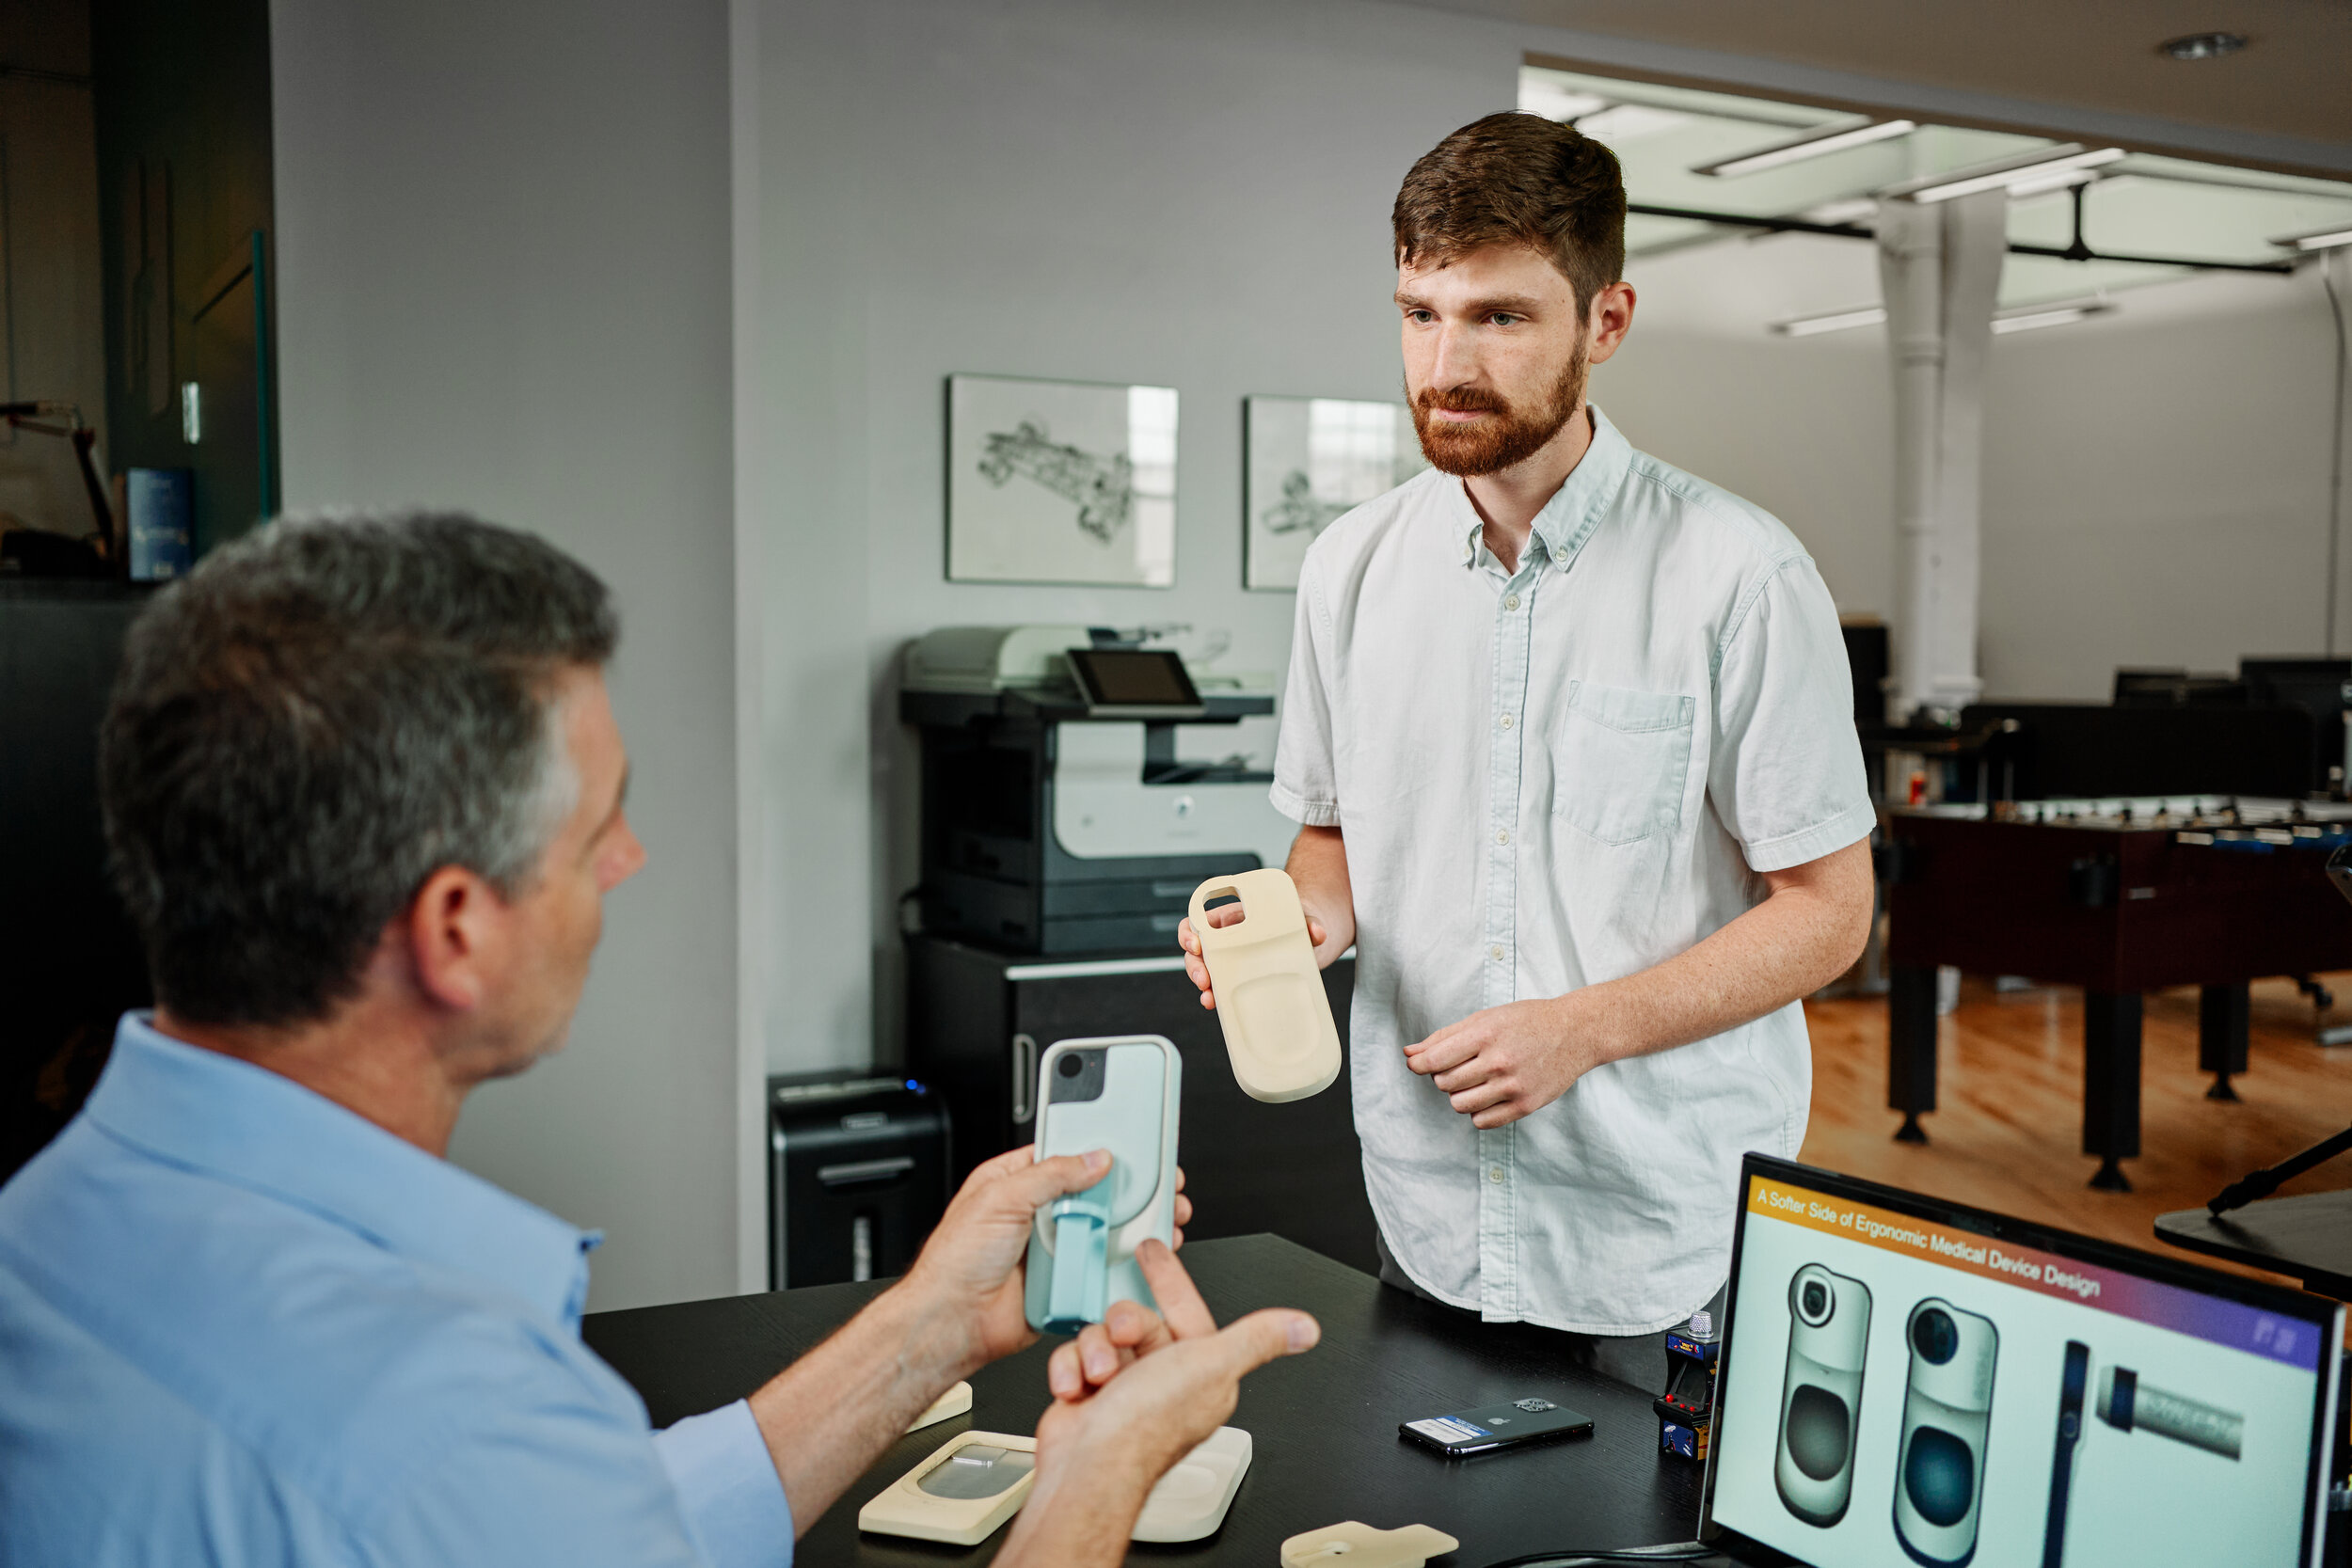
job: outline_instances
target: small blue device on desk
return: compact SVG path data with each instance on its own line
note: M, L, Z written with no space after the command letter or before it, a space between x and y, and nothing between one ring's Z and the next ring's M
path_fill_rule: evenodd
M1065 1040L1052 1045L1041 1058L1036 1148L1039 1160L1106 1148L1114 1158L1110 1171L1092 1186L1050 1203L1036 1218L1026 1261L1025 1304L1027 1322L1039 1330L1070 1333L1102 1319L1110 1301L1132 1300L1156 1310L1157 1304L1133 1255L1147 1238L1172 1243L1182 1062L1174 1046L1162 1036L1130 1036Z

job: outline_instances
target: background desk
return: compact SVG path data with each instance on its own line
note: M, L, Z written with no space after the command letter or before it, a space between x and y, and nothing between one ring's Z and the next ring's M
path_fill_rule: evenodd
M2157 1239L2186 1249L2296 1277L2309 1291L2352 1302L2352 1191L2336 1191L2258 1200L2217 1218L2202 1209L2168 1212L2154 1220Z
M1271 1364L1245 1380L1232 1423L1252 1433L1254 1460L1220 1532L1200 1544L1136 1546L1130 1560L1155 1563L1232 1562L1270 1568L1287 1536L1353 1517L1384 1528L1422 1521L1456 1535L1463 1546L1446 1561L1467 1568L1550 1548L1619 1546L1693 1538L1699 1469L1659 1453L1649 1393L1560 1364L1556 1335L1519 1324L1479 1324L1277 1237L1263 1235L1189 1243L1182 1255L1219 1323L1266 1305L1303 1307L1320 1318L1325 1335L1315 1351ZM582 1325L586 1342L638 1389L658 1427L743 1396L837 1327L883 1287L862 1283L591 1315ZM974 1411L900 1438L800 1542L802 1564L931 1564L989 1560L1004 1532L967 1551L856 1531L856 1509L953 1435L972 1428L1028 1433L1046 1405L1046 1340L974 1375ZM1593 1417L1594 1437L1448 1462L1398 1437L1397 1421L1531 1395L1546 1396Z

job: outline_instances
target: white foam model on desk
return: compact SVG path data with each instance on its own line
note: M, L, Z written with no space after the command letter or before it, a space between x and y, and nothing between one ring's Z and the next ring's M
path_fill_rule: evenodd
M1264 868L1210 879L1194 891L1188 914L1206 966L1231 1062L1240 1086L1256 1101L1278 1103L1307 1098L1327 1087L1338 1075L1343 1057L1295 884L1280 868ZM1213 927L1208 919L1207 900L1230 895L1239 898L1245 918L1232 925Z
M1234 1427L1220 1427L1171 1468L1152 1489L1130 1535L1137 1542L1180 1543L1200 1540L1216 1532L1221 1526L1253 1455L1253 1444L1249 1433Z
M973 1392L969 1382L959 1381L916 1417L905 1430L909 1433L971 1410L973 1403Z
M1028 1436L973 1431L956 1436L859 1509L859 1529L966 1546L979 1544L1009 1519L1026 1500L1034 1483L1035 1440Z
M1281 1568L1326 1568L1343 1562L1347 1568L1422 1568L1428 1558L1455 1550L1459 1544L1454 1538L1425 1525L1414 1524L1384 1531L1357 1521L1349 1521L1288 1538L1280 1546Z

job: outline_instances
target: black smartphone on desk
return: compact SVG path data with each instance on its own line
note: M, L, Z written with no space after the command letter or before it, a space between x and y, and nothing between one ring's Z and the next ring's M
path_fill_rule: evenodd
M1581 1413L1540 1398L1525 1398L1515 1402L1400 1423L1400 1435L1448 1456L1461 1456L1530 1443L1589 1435L1593 1430L1592 1419Z

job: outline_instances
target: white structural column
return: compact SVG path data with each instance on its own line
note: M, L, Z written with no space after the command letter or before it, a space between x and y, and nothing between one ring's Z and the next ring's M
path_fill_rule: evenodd
M1876 227L1895 386L1898 571L1896 645L1897 718L1919 708L1956 709L1979 694L1977 657L1984 368L2006 241L2007 194L1999 189L1930 206L1896 199L1883 204Z

